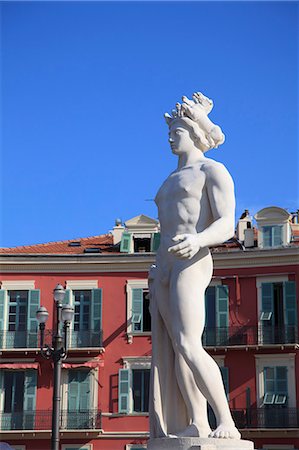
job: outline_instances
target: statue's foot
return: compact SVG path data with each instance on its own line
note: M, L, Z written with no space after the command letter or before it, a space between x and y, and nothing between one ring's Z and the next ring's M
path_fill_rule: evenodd
M210 427L206 427L198 426L197 424L193 423L192 422L185 430L181 432L176 435L170 435L168 436L172 438L175 437L179 438L182 437L196 437L207 438L211 432L211 431Z
M219 438L236 439L240 439L241 437L240 433L234 425L229 425L221 424L215 429L217 430L212 431L209 435L210 438Z

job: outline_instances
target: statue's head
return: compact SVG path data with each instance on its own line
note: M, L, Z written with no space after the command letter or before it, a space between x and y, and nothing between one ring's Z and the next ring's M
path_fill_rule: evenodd
M173 130L177 127L180 127L189 131L190 137L197 148L203 152L205 152L213 148L216 148L224 142L225 138L220 127L216 125L208 118L208 113L213 109L213 102L202 94L198 92L193 94L193 101L184 96L182 97L183 103L176 103L176 109L172 111L172 115L165 113L165 119L170 129Z

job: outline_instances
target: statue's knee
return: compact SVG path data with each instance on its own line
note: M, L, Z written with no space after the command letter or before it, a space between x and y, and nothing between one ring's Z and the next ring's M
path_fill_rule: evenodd
M184 335L180 334L181 335L177 336L176 343L176 347L179 353L183 355L187 360L192 361L193 361L195 352L196 352L196 345L193 341L193 340L188 337Z

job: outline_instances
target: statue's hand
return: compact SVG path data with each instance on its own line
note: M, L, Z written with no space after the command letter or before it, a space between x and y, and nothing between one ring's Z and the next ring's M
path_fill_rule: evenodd
M196 234L183 234L179 235L176 235L172 240L179 243L173 246L168 248L168 252L172 253L176 256L183 259L191 259L201 248L199 236Z

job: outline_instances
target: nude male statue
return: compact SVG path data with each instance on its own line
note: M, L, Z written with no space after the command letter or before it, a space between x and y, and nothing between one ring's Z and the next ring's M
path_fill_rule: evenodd
M223 242L232 237L234 233L234 215L235 203L233 182L228 172L222 164L205 157L204 152L223 143L224 136L219 126L216 125L207 117L213 106L213 102L200 93L194 93L193 100L183 97L183 104L177 104L173 116L165 115L169 128L169 142L173 153L178 156L178 168L173 171L162 185L156 197L161 228L161 241L156 260L156 265L151 268L149 278L151 301L153 354L152 358L150 422L151 438L168 436L205 437L240 439L240 434L236 428L229 409L219 368L216 363L203 348L201 340L205 322L205 291L211 280L213 268L209 247ZM217 429L211 432L207 416L207 400L211 406L217 419Z

